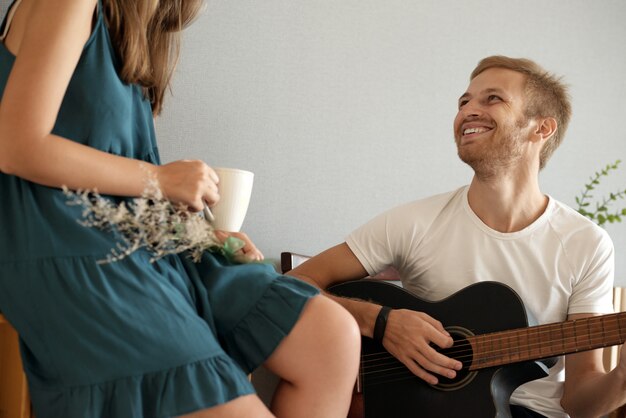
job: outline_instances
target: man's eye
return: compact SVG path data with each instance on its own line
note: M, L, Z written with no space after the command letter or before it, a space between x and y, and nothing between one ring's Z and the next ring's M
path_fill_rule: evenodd
M466 100L461 100L463 101L459 101L458 108L459 106L459 109L463 107L466 103L467 104L468 101Z
M499 96L495 95L490 95L488 96L488 100L489 102L496 101L501 101L501 98Z

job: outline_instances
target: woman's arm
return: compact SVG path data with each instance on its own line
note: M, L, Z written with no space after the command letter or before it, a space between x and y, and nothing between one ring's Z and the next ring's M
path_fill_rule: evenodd
M134 196L141 194L150 175L157 178L164 193L171 200L187 204L194 210L202 210L202 199L211 205L219 199L216 186L217 176L207 165L199 161L179 161L159 167L133 159L112 155L52 134L52 130L68 85L91 31L91 24L97 0L24 0L17 12L6 44L17 55L0 104L0 171L48 186L57 187L64 185L72 189L96 189L103 194Z

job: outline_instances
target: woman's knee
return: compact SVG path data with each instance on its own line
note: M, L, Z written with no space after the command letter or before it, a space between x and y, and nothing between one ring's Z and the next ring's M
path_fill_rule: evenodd
M343 307L325 296L319 295L310 300L301 315L298 321L292 330L266 362L267 367L282 378L292 382L304 379L315 379L316 375L333 376L338 379L342 376L355 377L358 369L360 346L360 333L355 320Z
M314 312L315 319L320 326L322 332L327 333L333 345L338 350L346 350L353 353L359 353L361 338L360 331L357 323L353 316L343 307L326 296L320 295L318 297L321 307L317 309L324 312Z

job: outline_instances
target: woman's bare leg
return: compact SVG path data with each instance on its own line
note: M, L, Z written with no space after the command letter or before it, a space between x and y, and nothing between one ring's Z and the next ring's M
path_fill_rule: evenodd
M180 418L252 418L274 418L274 416L256 395L245 395L228 402L215 407L198 411L178 417Z
M343 307L326 297L320 295L311 299L307 304L294 328L265 363L266 367L282 379L277 388L271 406L272 412L278 417L321 418L346 418L359 366L360 344L360 332L355 320Z
M324 296L316 296L308 302L295 326L266 362L265 366L282 379L276 390L272 404L273 415L256 395L246 395L221 405L182 416L178 418L261 418L286 417L313 418L346 418L358 369L360 348L360 333L356 322L344 308Z

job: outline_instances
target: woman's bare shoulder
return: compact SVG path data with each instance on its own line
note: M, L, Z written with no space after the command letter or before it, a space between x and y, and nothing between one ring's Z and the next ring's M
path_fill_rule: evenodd
M14 55L18 56L24 41L25 37L32 33L43 31L48 32L55 29L62 32L64 24L73 28L75 38L78 43L86 41L91 33L91 27L92 17L95 11L97 0L58 0L53 2L48 0L20 0L14 4L15 9L7 35L4 41L6 48Z

